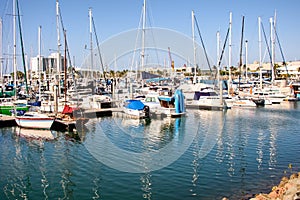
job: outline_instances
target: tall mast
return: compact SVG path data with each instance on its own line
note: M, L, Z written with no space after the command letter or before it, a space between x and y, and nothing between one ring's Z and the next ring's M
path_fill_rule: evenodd
M246 82L248 79L248 68L247 70L248 66L248 40L246 40L245 43L245 76Z
M219 61L220 53L220 33L218 30L216 35L217 39L217 58L216 63L220 62ZM219 83L220 81L220 66L217 66L217 79Z
M13 44L14 42L13 47L13 61L14 75L14 79L15 95L15 99L17 96L17 68L16 51L16 0L14 0L13 3L13 41L14 39Z
M144 70L144 66L145 50L145 37L146 21L146 0L144 0L143 11L142 32L142 45L141 60L141 70L142 68L141 76L141 80L142 78L142 73Z
M23 66L25 77L25 81L26 91L28 95L27 75L26 66L26 64L24 50L23 40L22 36L21 21L20 17L19 8L18 0L16 1L17 11L18 21L20 38L21 48L22 58Z
M58 47L57 52L57 72L59 76L59 80L60 79L60 75L61 69L60 71L61 66L60 49L61 45L60 38L60 28L59 23L60 15L59 6L59 2L60 1L56 0L56 20L57 36L57 43ZM60 80L57 82L60 83Z
M194 66L194 81L192 82L196 83L196 67L197 69L196 62L196 51L195 36L195 19L194 12L193 9L191 14L192 16L192 34L193 46L193 50Z
M230 16L229 29L229 57L228 61L229 69L229 82L228 87L229 85L228 89L229 88L231 87L232 80L231 73L232 59L231 61L232 57L232 12L230 12Z
M64 30L64 101L65 99L64 104L66 104L67 100L67 43L66 34L66 30Z
M39 99L40 101L41 93L41 75L40 73L42 64L41 55L41 26L39 26L38 31L38 68L37 72L38 70L38 76L39 86L38 90L39 88Z
M272 83L274 82L275 76L274 66L275 64L275 39L273 29L274 25L273 27L273 18L270 18L270 22L271 36L271 44L272 60L271 64L272 76Z
M260 77L260 89L262 89L262 47L261 32L261 19L262 18L258 17L258 27L259 43L259 61Z
M90 51L91 57L91 61L90 61L91 63L91 67L90 65L91 71L91 78L93 78L93 49L92 34L92 10L93 9L89 8L89 16L90 28L89 32L90 30L90 49L91 53Z
M277 14L276 9L274 13L273 24L273 39L272 43L273 41L273 46L271 47L273 47L272 51L273 63L273 67L275 64L275 58L276 54L275 56L276 41L276 34L277 18ZM275 68L274 70L274 76L275 74ZM274 77L275 79L275 76Z
M242 28L241 39L240 44L241 46L240 50L240 54L239 69L239 77L238 75L239 79L239 83L238 87L240 88L240 82L241 68L243 64L242 63L242 52L243 46L242 48L243 42L244 27L244 15L242 18Z

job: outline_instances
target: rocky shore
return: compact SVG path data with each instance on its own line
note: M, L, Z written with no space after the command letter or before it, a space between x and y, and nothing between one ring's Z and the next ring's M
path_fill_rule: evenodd
M283 177L278 185L273 187L270 193L266 194L260 194L256 195L256 197L250 199L253 200L300 200L300 172L293 174L289 177L291 178Z
M283 177L278 185L273 187L270 192L266 194L262 193L255 195L255 197L249 199L252 200L300 200L300 172L292 174L289 178L287 177ZM228 200L230 199L224 198L221 200Z

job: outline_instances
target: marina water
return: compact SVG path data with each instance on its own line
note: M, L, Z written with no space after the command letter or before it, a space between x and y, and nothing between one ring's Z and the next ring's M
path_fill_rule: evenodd
M78 131L78 135L56 132L56 140L31 139L18 136L16 127L0 128L0 178L0 199L130 199L221 199L225 197L232 199L246 199L257 193L270 191L273 185L277 185L282 177L299 171L300 163L299 127L300 109L300 102L284 102L278 105L253 108L234 108L224 111L188 110L185 117L168 120L164 119L138 120L130 119L117 115L90 120L82 130ZM111 144L129 155L129 159L116 151L107 144ZM171 145L169 150L158 156L152 156L157 152L161 151Z

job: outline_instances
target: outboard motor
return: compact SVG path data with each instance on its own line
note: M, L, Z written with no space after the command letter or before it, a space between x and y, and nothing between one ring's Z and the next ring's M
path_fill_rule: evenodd
M143 111L144 109L145 115L145 117L148 117L146 118L150 117L150 110L149 106L146 106L145 104Z

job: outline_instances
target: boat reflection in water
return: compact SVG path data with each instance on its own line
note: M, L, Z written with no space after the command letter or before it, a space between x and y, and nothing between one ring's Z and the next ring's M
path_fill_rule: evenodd
M16 127L16 134L21 137L23 137L29 139L49 140L54 140L56 136L56 132L51 130L41 129L31 129Z
M135 173L143 173L157 170L166 167L175 161L188 149L196 135L197 129L188 132L184 132L186 118L166 118L165 120L147 119L130 119L117 116L119 117L97 119L91 120L86 124L90 132L86 135L85 146L93 156L104 164L120 171Z
M190 150L193 156L191 163L192 169L192 173L188 172L192 179L191 181L192 185L190 186L189 190L192 196L201 196L202 191L198 190L203 187L205 191L209 189L203 183L206 178L206 173L203 177L203 168L206 162L202 162L206 159L212 155L210 154L216 150L214 150L215 146L219 150L218 146L219 147L224 145L224 141L222 139L223 131L226 120L226 109L223 113L217 110L209 110L211 111L203 110L192 110L190 113L189 118L194 126L198 127L197 134L195 138L194 142L191 146ZM221 147L220 151L215 152L217 157L220 153L223 158L223 150ZM205 169L210 171L214 169L212 169ZM220 162L223 163L222 159Z

